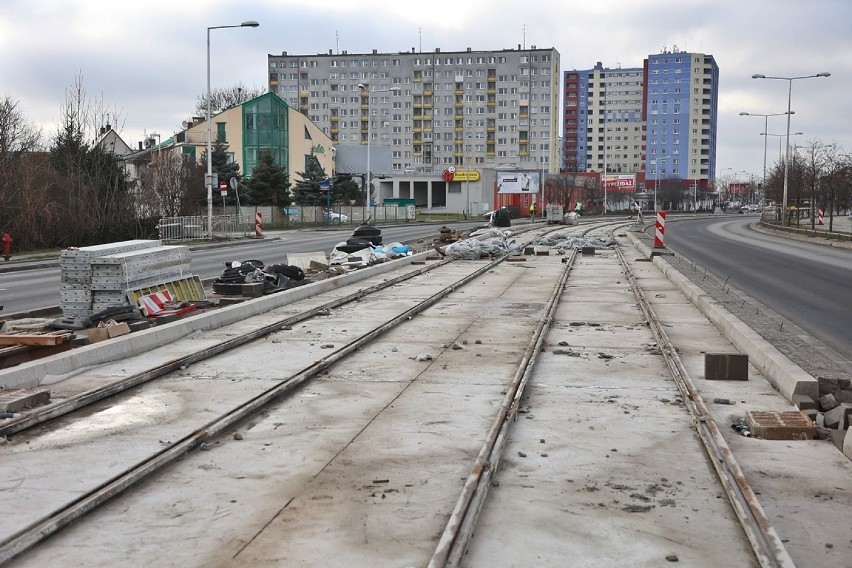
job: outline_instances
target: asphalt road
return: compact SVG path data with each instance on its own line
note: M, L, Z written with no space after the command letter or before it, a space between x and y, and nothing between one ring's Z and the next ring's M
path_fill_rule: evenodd
M277 233L268 233L264 240L242 240L229 243L191 247L191 267L194 274L198 274L203 280L221 275L226 261L256 259L268 264L282 263L287 252L310 252L321 251L328 253L337 244L351 237L355 227L346 226L338 229L284 231ZM0 316L59 306L60 274L57 260L37 263L41 268L23 270L26 265L20 265L21 270L14 270L0 273L0 305L4 306ZM437 234L442 224L413 223L409 225L381 227L384 244L395 242L406 242ZM453 229L469 229L483 224L483 221L447 223Z
M729 282L733 286L782 315L839 353L848 355L852 350L852 290L852 250L819 245L755 231L748 227L758 219L754 216L732 217L680 220L666 223L666 246Z

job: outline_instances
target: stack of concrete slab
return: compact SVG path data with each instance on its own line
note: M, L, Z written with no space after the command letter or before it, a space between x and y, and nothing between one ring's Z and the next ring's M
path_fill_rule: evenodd
M60 307L65 317L90 316L107 308L129 304L126 291L191 276L189 248L184 246L164 246L160 240L133 240L64 250L60 255L61 280Z

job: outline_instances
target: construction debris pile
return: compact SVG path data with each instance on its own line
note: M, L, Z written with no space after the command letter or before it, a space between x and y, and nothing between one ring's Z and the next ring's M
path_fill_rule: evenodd
M351 237L345 241L337 244L331 252L329 258L329 266L342 268L346 270L361 268L396 258L407 256L411 254L410 247L399 242L382 245L383 238L380 229L366 223L357 228Z
M531 244L535 246L547 246L555 250L559 254L564 254L567 250L592 248L595 249L611 249L616 247L617 243L613 238L605 237L582 236L554 233L537 238Z
M514 240L510 240L512 233L495 228L483 228L471 232L468 238L451 243L444 247L435 245L435 249L442 255L449 258L467 260L476 260L482 258L494 258L504 256L522 254L522 247Z
M292 282L297 282L305 279L305 273L300 267L286 264L274 264L267 266L260 260L226 261L224 271L213 283L213 292L226 295L246 295L245 285L255 285L249 287L251 292L257 292L253 296L266 295L282 291L290 287Z

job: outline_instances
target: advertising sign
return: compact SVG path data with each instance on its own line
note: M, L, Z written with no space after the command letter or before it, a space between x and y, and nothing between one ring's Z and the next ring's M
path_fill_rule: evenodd
M604 181L607 191L611 191L633 193L636 191L636 187L635 174L618 174L614 175L608 175L604 176Z
M470 181L474 182L480 180L480 175L479 171L475 170L466 171L460 170L456 170L453 172L449 172L448 169L446 173L450 173L453 175L449 176L444 176L445 181L450 176L449 181L461 182L462 181Z
M498 194L535 194L539 193L540 185L540 172L536 171L531 171L521 172L518 171L514 172L497 172Z

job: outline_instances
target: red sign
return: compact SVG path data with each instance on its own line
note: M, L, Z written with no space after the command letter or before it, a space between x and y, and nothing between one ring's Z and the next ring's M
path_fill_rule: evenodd
M442 174L442 178L445 182L449 182L453 181L454 177L454 173L448 170L445 170Z

